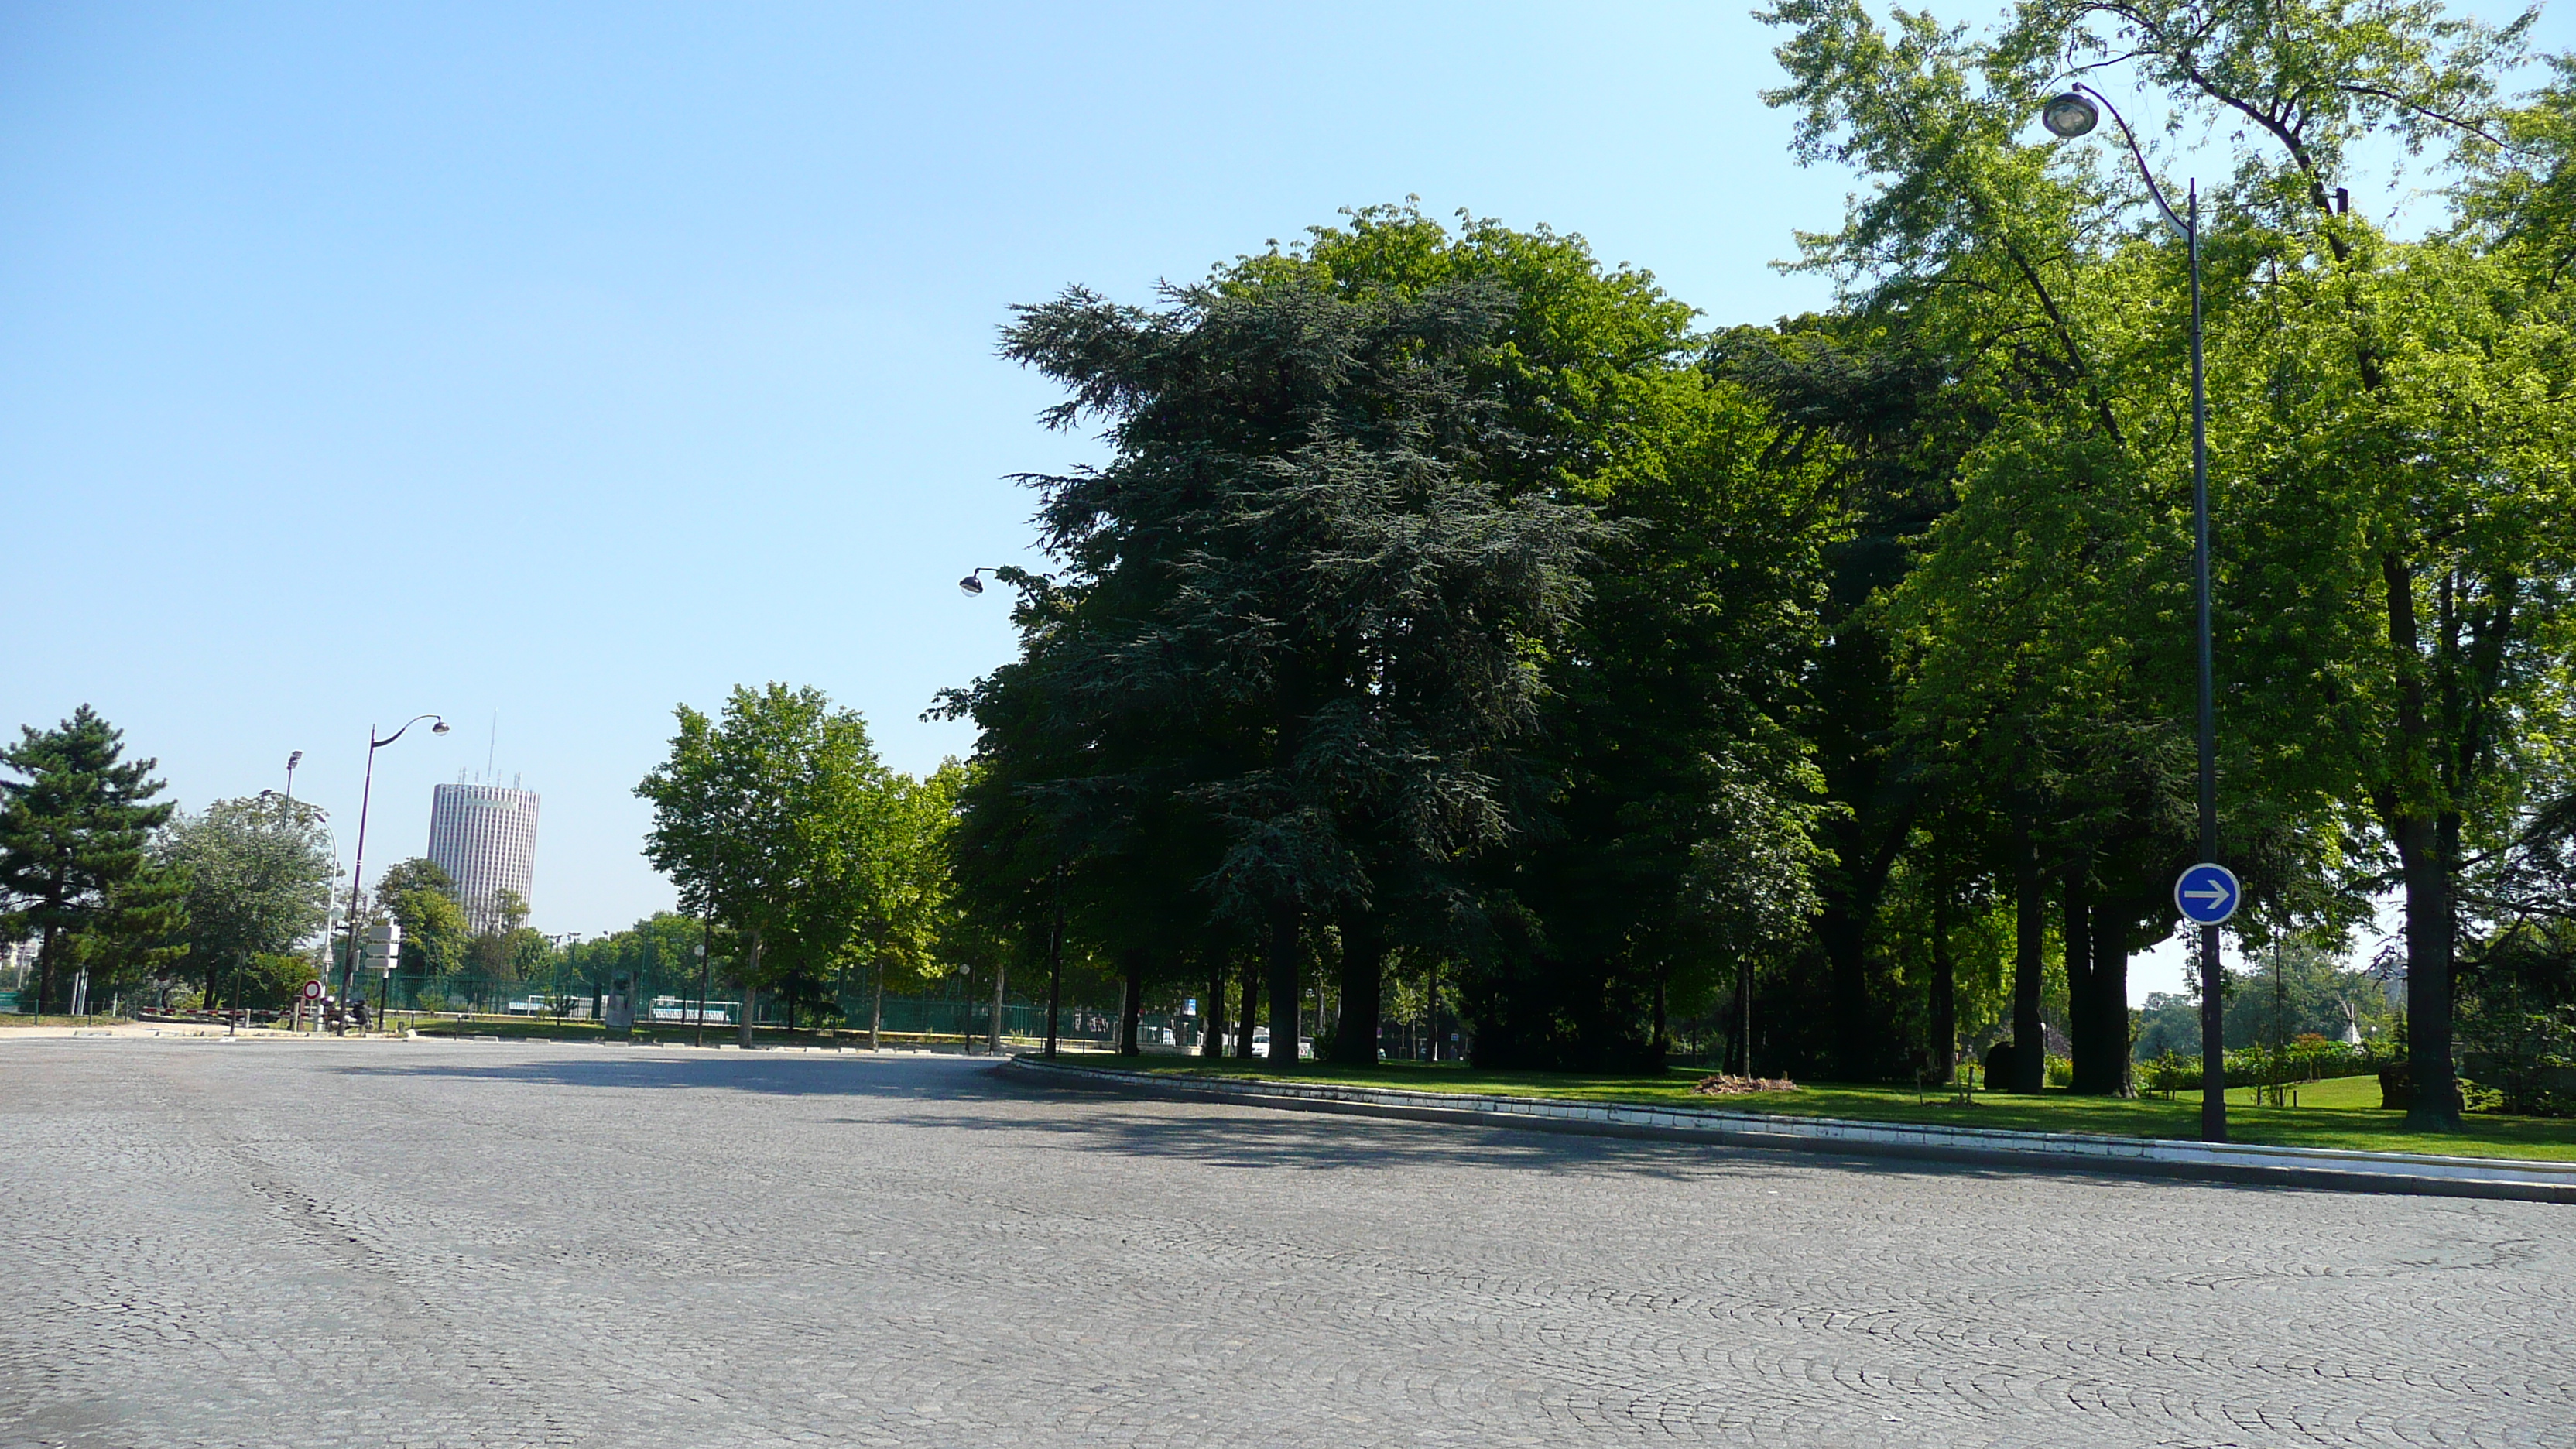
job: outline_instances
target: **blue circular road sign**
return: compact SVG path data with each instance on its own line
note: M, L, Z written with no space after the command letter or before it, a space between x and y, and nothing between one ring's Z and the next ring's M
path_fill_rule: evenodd
M2242 897L2238 879L2226 866L2204 862L2190 866L2180 874L2174 888L2174 902L2184 919L2199 925L2214 926L2226 922L2235 912Z

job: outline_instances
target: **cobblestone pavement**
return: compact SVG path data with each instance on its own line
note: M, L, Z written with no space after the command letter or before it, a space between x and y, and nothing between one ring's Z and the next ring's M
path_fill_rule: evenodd
M2576 1445L2576 1214L2565 1208L1938 1168L1044 1093L968 1060L466 1044L213 1044L67 1039L0 1048L0 1446L127 1446L1566 1445L1683 1441L1754 1445Z

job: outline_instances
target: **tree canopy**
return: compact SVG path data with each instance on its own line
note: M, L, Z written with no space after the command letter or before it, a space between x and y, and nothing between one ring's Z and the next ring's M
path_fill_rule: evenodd
M1381 1008L1445 965L1480 1061L1587 1066L1660 1060L1681 1017L1749 1069L1936 1077L2000 1039L2024 1088L2064 1049L2079 1091L2124 1091L2134 1032L2127 962L2171 930L2170 880L2195 851L2188 271L2131 159L2201 225L2213 463L2222 855L2249 887L2240 945L2338 952L2383 890L2402 894L2418 1121L2454 1123L2452 987L2523 1001L2563 935L2545 897L2562 853L2576 514L2576 348L2569 305L2573 60L2509 97L2529 19L2491 26L2423 4L2028 3L1976 27L1844 0L1789 0L1771 9L1799 159L1858 177L1843 223L1801 237L1798 264L1835 281L1837 303L1814 315L1708 332L1644 270L1599 265L1579 237L1370 207L1132 306L1077 287L1015 313L1001 350L1063 386L1051 425L1101 427L1108 462L1032 475L1046 569L1014 571L1019 657L942 702L980 731L956 834L960 918L1025 944L1053 936L1123 961L1129 997L1156 980L1215 993L1254 955L1283 1060L1304 1001L1337 997L1336 1055L1375 1059ZM2446 213L2410 239L2354 207L2358 156L2393 144ZM2126 119L2075 145L2037 127L2039 103L2075 79L2121 91ZM2225 137L2226 173L2185 186L2166 146L2199 127Z
M8 935L34 931L40 940L38 1009L60 1008L68 997L72 956L93 948L133 967L146 968L167 960L171 950L161 943L184 919L178 881L152 869L147 851L154 831L169 821L174 805L153 800L165 786L151 777L155 759L125 760L122 733L84 704L51 731L23 725L19 743L0 750L0 765L18 778L0 780L0 905L8 906Z

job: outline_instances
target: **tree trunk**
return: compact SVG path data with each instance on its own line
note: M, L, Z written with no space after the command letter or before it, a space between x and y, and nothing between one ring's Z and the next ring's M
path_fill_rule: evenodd
M882 1028L884 993L884 964L881 958L875 964L873 988L873 1003L871 1021L869 1029L869 1050L879 1050Z
M1931 1002L1932 1030L1932 1080L1939 1084L1953 1081L1959 1051L1956 994L1956 969L1950 936L1950 885L1945 875L1934 881Z
M1224 1054L1226 1030L1225 954L1211 948L1205 952L1205 963L1208 974L1201 1020L1202 1036L1198 1051L1203 1058L1221 1058Z
M2408 1063L2413 1094L2406 1125L2417 1130L2459 1131L2460 1108L2452 1046L2452 980L2453 936L2451 874L2455 861L2444 857L2444 835L2456 836L2410 795L2431 787L2433 732L2427 713L2411 566L2392 553L2382 559L2391 647L2399 676L2394 747L2397 781L2382 799L2381 819L2399 854L2406 905Z
M1661 1071L1672 1053L1668 1027L1668 985L1665 972L1659 972L1655 984L1652 1007L1652 1036L1656 1070Z
M2013 1015L2012 1092L2036 1094L2044 1088L2046 1053L2041 1017L2044 977L2045 879L2040 869L2036 844L2026 823L2018 832L2016 844L2016 954Z
M739 1045L747 1049L753 1045L753 1019L756 1007L756 983L762 949L761 934L756 928L746 934L746 965L744 973L741 1015L739 1021Z
M1439 1061L1443 1037L1440 1028L1439 958L1435 955L1430 958L1427 976L1427 991L1425 1033L1428 1039L1427 1059L1435 1064Z
M2099 1038L2099 1019L2092 972L2095 914L2089 893L2079 874L2071 870L2064 886L2062 938L2063 963L2068 984L2068 1032L2070 1040L2071 1090L2080 1094L2105 1094L2113 1089L2102 1084L2105 1046Z
M2131 1096L2130 1061L2133 1044L2126 987L2130 922L2109 916L2110 906L2095 906L2092 939L2091 987L2094 1003L2096 1040L2104 1044L2105 1077L2098 1090L2121 1097Z
M1736 1066L1745 1075L1754 1075L1754 960L1748 950L1736 955Z
M36 1024L41 1025L42 1017L48 1006L54 961L60 935L59 927L48 925L39 948L39 978L35 1012ZM210 967L210 985L206 1000L212 1002L212 970Z
M1378 1059L1385 942L1376 914L1362 906L1350 905L1341 912L1342 953L1340 979L1341 1012L1332 1052L1335 1062L1351 1065L1374 1065Z
M1234 1055L1239 1060L1254 1060L1255 1035L1260 1001L1260 965L1258 959L1246 959L1241 963L1242 986L1240 1012Z
M1140 1056L1141 996L1147 970L1149 951L1143 947L1133 947L1122 953L1123 972L1121 1017L1119 1025L1118 1052L1125 1056Z
M1294 901L1283 899L1271 903L1267 915L1267 965L1271 1040L1268 1058L1274 1064L1292 1067L1297 1063L1301 1030L1300 913Z
M2407 1050L2413 1097L2405 1121L2412 1130L2459 1131L2461 1108L2453 1053L2452 916L2449 864L2440 857L2438 823L2430 817L2402 818L2392 832L2399 849L2405 900Z
M1004 1026L1006 963L997 960L994 975L992 1009L988 1046L992 1053L999 1054L1002 1049Z
M1877 1077L1880 1057L1877 1023L1868 992L1870 974L1866 938L1867 922L1873 919L1880 893L1851 891L1842 909L1828 909L1815 922L1816 939L1827 960L1828 1008L1833 1031L1824 1053L1836 1075L1847 1080L1865 1080Z

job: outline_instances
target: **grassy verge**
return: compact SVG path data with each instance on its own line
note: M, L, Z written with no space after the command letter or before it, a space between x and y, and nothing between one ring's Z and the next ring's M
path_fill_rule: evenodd
M1703 1072L1677 1069L1658 1075L1604 1075L1484 1071L1462 1066L1392 1063L1363 1067L1311 1064L1285 1072L1261 1062L1149 1056L1120 1064L1170 1075L1282 1076L1309 1082L1719 1108L1728 1110L1880 1121L2180 1139L2198 1138L2200 1102L2198 1093L2181 1093L2176 1100L2080 1097L2053 1091L2036 1096L1979 1092L1971 1105L1953 1105L1944 1091L1919 1096L1912 1088L1858 1084L1814 1084L1789 1092L1712 1099L1689 1091ZM2398 1113L2380 1110L2378 1084L2374 1078L2344 1078L2302 1085L2297 1107L2256 1106L2251 1088L2228 1092L2230 1138L2245 1143L2465 1156L2576 1161L2576 1121L2471 1113L2459 1135L2408 1131Z

